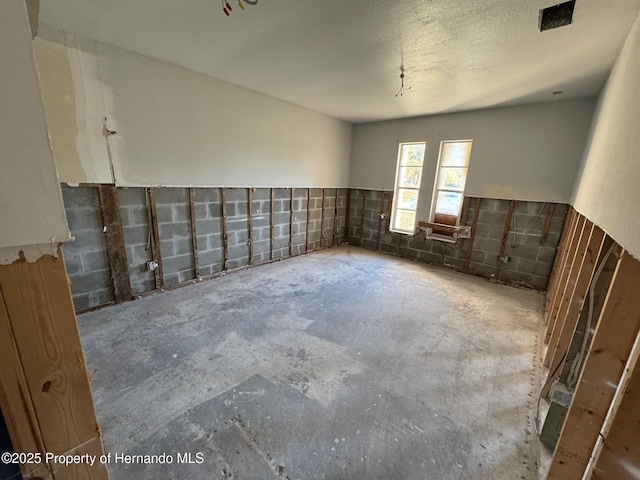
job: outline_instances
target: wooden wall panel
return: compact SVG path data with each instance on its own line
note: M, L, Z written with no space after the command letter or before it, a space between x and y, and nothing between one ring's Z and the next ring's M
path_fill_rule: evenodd
M11 434L12 444L16 452L44 452L45 448L39 428L38 423L14 337L8 313L0 289L0 364L2 368L0 375L0 405L8 430ZM52 478L48 466L41 466L33 464L20 465L22 473L25 478L31 478L37 476L48 479Z
M26 402L23 415L12 417L11 437L29 448L41 447L42 451L56 454L73 453L102 453L100 434L96 418L70 291L61 250L58 258L45 254L36 263L20 262L0 266L0 290L4 307L1 320L5 332L9 323L15 347L14 353L4 352L2 356L12 363L2 365L2 398L10 398L9 412L16 407L14 402L24 400L15 398L18 393ZM85 464L62 468L53 464L54 478L107 479L105 465L97 464L92 468ZM12 387L6 385L17 379L19 383ZM24 376L20 381L20 368ZM25 423L16 425L16 421Z

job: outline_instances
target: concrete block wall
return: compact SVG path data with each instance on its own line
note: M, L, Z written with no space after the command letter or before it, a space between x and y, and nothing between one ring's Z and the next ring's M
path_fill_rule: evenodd
M309 214L308 237L308 247L311 251L316 250L321 248L321 228L322 206L322 189L318 188L311 188L310 191Z
M512 218L504 254L510 260L502 265L499 278L506 281L529 285L541 290L546 290L569 205L555 204L545 243L541 243L546 216L551 205L539 202L517 202ZM489 267L497 262L505 221L509 206L509 201L489 199L481 199L480 210L470 268L491 274ZM474 213L470 208L470 219Z
M290 213L291 211L291 189L287 188L276 188L274 191L274 210L273 217L274 221L273 232L273 259L280 259L289 256Z
M194 190L194 202L196 221L196 227L199 271L201 276L206 276L221 272L223 268L222 214L221 210L220 189L216 188L198 188Z
M71 230L78 240L65 246L65 255L77 312L114 301L97 186L78 187L63 187L63 193ZM164 285L170 286L187 282L196 278L192 233L189 188L154 188ZM291 254L296 255L321 248L320 235L322 208L322 189L295 188L291 216L291 188L275 188L274 193L273 230L273 260L289 257L289 242L291 241ZM133 296L153 291L157 288L154 272L147 270L147 262L154 260L151 245L154 230L149 224L151 208L146 188L117 188L130 284ZM193 192L198 267L200 278L223 272L224 262L222 199L222 188L195 188ZM227 243L227 270L249 265L248 188L225 188ZM253 188L252 192L252 250L254 266L271 260L271 188ZM325 189L325 208L323 248L342 243L344 239L344 226L346 218L346 189L338 189L338 205L334 234L335 189ZM311 195L309 222L309 242L307 251L307 194ZM293 219L290 241L290 226Z
M123 231L130 283L133 296L154 290L156 286L153 272L147 270L147 262L153 259L150 237L150 230L148 222L149 209L144 188L117 188Z
M517 284L541 290L546 289L568 208L565 204L554 204L554 211L545 243L541 243L544 224L551 204L536 202L517 202L505 248L504 255L509 257L509 261L501 265L497 275L497 264L510 203L510 200L481 199L468 270L465 266L470 246L470 239L462 239L455 243L450 243L431 239L419 240L407 235L390 232L388 215L391 211L390 196L380 191L366 191L366 200L364 190L352 190L349 215L348 243L413 259L427 263L447 266L489 278L497 278L508 283ZM471 225L474 214L476 198L466 198L469 207L465 224ZM381 210L387 214L385 219L380 220ZM361 223L364 198L364 222Z
M227 188L225 191L226 200L227 230L228 248L227 265L228 269L233 269L249 265L248 224L248 194L246 188L241 188L233 189Z
M298 255L305 252L306 240L307 201L307 194L308 190L305 188L303 189L294 189L293 219L292 240L292 255Z
M253 264L259 264L270 260L270 212L271 208L270 199L270 188L255 188L252 193L252 236Z
M161 252L164 284L169 286L184 282L195 278L191 234L191 227L189 193L188 188L157 188L155 191L157 218Z
M115 300L103 229L103 223L98 192L97 188L85 187L70 188L64 187L62 191L69 228L75 240L64 245L63 253L68 276L71 282L71 289L75 310L82 310L106 304Z

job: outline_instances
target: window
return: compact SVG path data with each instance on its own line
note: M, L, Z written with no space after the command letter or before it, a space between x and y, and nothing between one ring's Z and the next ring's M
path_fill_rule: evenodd
M437 174L435 182L430 222L451 226L458 226L462 206L472 143L472 140L464 140L460 141L441 141ZM455 239L455 235L449 231L435 227L429 231L429 236L446 240Z
M391 222L391 230L395 232L409 234L413 235L415 231L417 206L426 146L426 142L416 142L412 143L401 143L399 147L394 192L394 198Z

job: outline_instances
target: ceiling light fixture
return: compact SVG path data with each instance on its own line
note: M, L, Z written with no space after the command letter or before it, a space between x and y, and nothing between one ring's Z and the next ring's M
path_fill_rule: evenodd
M401 82L401 86L399 90L396 94L395 97L399 96L403 96L403 90L405 90L404 81L405 73L404 75L404 70L405 69L401 68L401 72L400 76ZM406 90L410 90L412 88L410 87L406 87Z
M222 9L226 16L230 16L231 11L232 13L232 8L230 4L229 4L227 0L221 0L222 4ZM244 0L248 5L252 5L253 6L257 5L258 1L259 0ZM238 0L238 5L243 12L245 9L243 2L243 0Z

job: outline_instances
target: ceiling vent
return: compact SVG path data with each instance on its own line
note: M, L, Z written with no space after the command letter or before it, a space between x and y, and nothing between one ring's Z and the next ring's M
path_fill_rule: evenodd
M571 0L540 10L540 21L539 30L542 31L553 29L571 24L572 22L575 4L575 0Z

